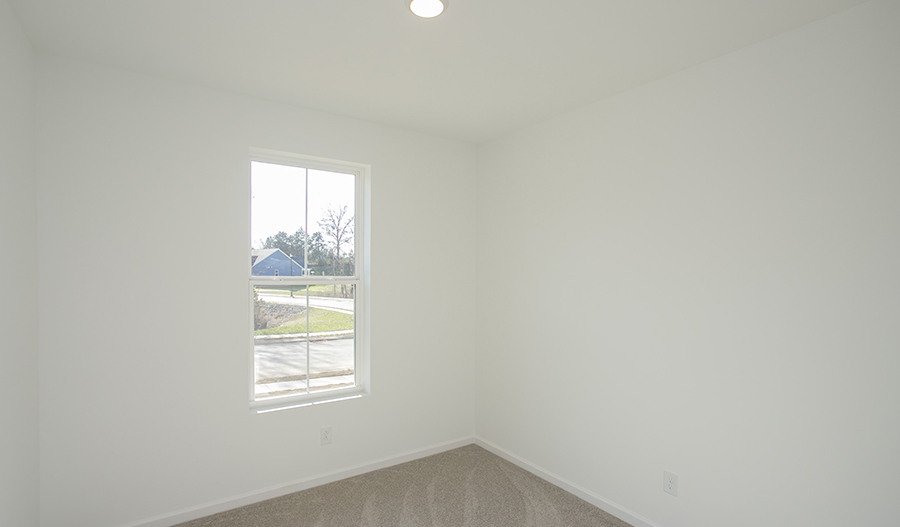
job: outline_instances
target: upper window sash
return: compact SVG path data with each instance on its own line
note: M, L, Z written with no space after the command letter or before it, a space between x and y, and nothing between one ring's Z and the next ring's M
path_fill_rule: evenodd
M284 268L274 278L274 269L262 272L251 261L250 280L296 280L299 276L305 279L314 277L327 279L348 278L361 279L364 266L364 204L365 178L368 173L368 166L364 165L262 149L251 149L250 160L254 162L291 167L304 171L305 182L301 185L306 203L296 205L307 217L302 223L303 236L301 237L304 250L303 254L278 254ZM323 243L330 244L330 249L334 248L335 238L328 236L327 228L318 222L326 219L321 215L311 218L307 209L313 210L309 195L313 195L314 200L327 193L327 189L321 192L316 189L316 178L322 182L327 182L330 176L321 172L352 176L352 197L348 196L343 220L337 218L338 224L332 223L339 230L347 225L347 217L352 218L352 241L345 245L341 243L341 252L337 270L321 264L321 257L309 252L315 243L319 244L319 251L323 250ZM299 234L296 224L281 230L289 237ZM288 257L295 261L288 272ZM262 240L252 240L254 246L261 247L257 243ZM272 236L272 228L264 236ZM310 271L308 263L317 268ZM334 211L342 207L339 202ZM345 258L346 254L352 254L351 258ZM323 209L319 206L316 215ZM348 233L344 232L341 237L346 237ZM259 276L264 273L271 276Z

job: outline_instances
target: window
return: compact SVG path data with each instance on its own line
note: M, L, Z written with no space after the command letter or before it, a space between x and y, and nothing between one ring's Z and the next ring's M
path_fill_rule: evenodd
M368 354L366 345L365 274L365 186L369 171L368 166L261 150L251 150L251 239L249 282L253 338L251 408L259 412L358 396L368 392Z

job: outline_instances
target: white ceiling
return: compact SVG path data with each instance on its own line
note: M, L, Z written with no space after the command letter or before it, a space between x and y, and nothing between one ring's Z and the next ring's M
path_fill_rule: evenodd
M477 143L486 141L523 126L606 97L854 6L865 0L570 0L562 2L529 0L451 0L445 14L430 20L416 18L400 0L10 0L35 48L68 56Z

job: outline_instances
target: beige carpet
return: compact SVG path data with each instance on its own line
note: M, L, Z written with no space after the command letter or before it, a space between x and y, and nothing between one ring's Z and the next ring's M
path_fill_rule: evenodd
M475 445L469 445L461 448L214 515L184 523L180 527L503 527L631 527L625 523L580 499Z

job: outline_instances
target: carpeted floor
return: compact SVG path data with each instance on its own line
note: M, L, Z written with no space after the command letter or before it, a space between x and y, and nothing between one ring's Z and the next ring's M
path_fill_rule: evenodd
M580 499L475 445L469 446L350 478L181 524L177 527L503 527L630 527L629 525Z

